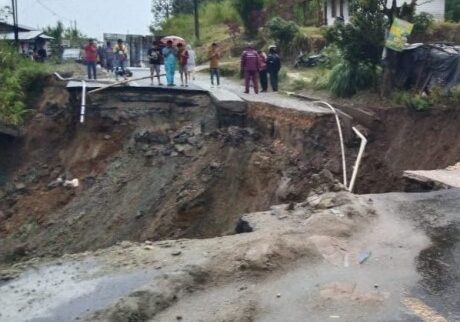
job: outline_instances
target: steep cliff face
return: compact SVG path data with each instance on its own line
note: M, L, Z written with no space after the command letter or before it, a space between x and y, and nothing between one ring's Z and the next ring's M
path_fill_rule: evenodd
M0 159L5 165L0 197L1 260L16 260L25 255L59 254L106 247L122 240L140 241L173 238L203 238L233 233L238 219L242 213L265 210L275 203L304 200L313 188L340 189L331 172L340 173L338 145L332 144L334 124L330 117L310 115L261 104L251 103L236 116L219 110L205 92L141 92L128 88L111 90L90 97L85 124L78 123L79 105L79 94L54 85L46 89L34 116L21 139L3 141L7 152ZM72 187L74 180L78 178L78 187ZM225 114L225 122L220 118Z

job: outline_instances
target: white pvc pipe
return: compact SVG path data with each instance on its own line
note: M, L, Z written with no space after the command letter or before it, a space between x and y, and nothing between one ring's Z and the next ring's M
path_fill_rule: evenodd
M346 163L345 150L343 137L342 130L340 123L340 118L339 120L338 114L335 108L332 107L332 105L326 102L322 101L316 101L312 103L327 105L327 107L331 109L331 110L335 116L335 118L337 125L339 135L341 151L342 158L343 178L343 183L346 188L347 186L347 170Z
M59 73L55 72L54 71L54 75L61 81L75 81L79 82L85 79L80 78L63 78ZM88 83L92 83L90 82L97 83L102 83L104 84L109 83L109 84L113 83L112 81L108 80L101 80L89 79L84 80Z
M80 119L80 123L84 123L85 119L86 101L86 83L83 79L82 81L82 93L81 104Z
M62 77L59 73L55 72L54 71L54 75L60 80L63 81L74 80L71 78L67 78L67 79Z
M359 168L360 164L365 148L367 144L367 140L363 134L358 130L354 127L352 129L361 140L360 148L358 154L351 179L349 188L348 189L351 193L352 191L355 183Z

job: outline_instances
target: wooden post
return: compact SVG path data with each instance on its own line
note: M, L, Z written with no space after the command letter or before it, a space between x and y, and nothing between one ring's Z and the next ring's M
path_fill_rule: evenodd
M195 32L195 36L198 41L200 39L199 22L199 11L198 0L194 0L194 16Z

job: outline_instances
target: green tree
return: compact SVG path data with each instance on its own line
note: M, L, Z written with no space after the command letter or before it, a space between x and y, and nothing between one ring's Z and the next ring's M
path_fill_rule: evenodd
M340 50L344 60L354 64L363 62L375 65L379 63L384 43L384 37L387 21L383 12L379 6L375 1L355 1L352 6L353 15L349 24L337 23L327 31L327 37L329 42L335 43Z
M50 40L51 51L52 55L58 58L60 58L62 51L62 42L64 34L64 30L65 30L63 23L59 20L55 26L47 26L44 30L46 34L54 38Z
M9 125L19 125L22 121L27 111L25 103L27 93L29 93L42 83L46 74L46 70L43 64L37 63L23 57L15 48L4 42L0 44L0 122Z
M328 32L327 36L329 41L335 43L340 50L343 62L332 71L329 82L330 88L337 96L351 96L359 89L369 87L376 83L378 66L381 62L382 51L384 47L385 33L391 25L395 17L416 23L418 30L423 30L429 23L429 17L425 15L415 16L417 0L408 0L399 5L396 0L389 1L385 0L352 0L351 7L352 17L349 24L337 23ZM398 53L387 49L387 56L385 62L382 83L382 94L386 94L393 86L392 75L398 65ZM374 78L374 82L368 81Z
M153 21L150 27L151 31L154 32L159 29L161 29L161 25L164 21L169 19L172 15L173 11L173 0L152 0L152 7Z
M194 10L194 7L193 0L173 0L172 3L172 11L174 15L181 14L193 14Z
M257 33L259 27L263 25L264 11L263 13L264 4L264 0L235 0L234 4L237 11L240 16L242 21L245 28L246 34L249 36L255 36Z
M460 0L446 0L446 20L456 22L460 22Z
M268 22L267 26L269 30L271 36L277 43L280 48L286 48L292 42L296 35L299 31L299 28L295 22L291 21L287 21L279 17L275 17Z
M12 14L11 7L7 6L5 6L0 8L0 22L6 22L8 19Z
M80 30L70 27L64 30L63 34L63 38L70 41L70 46L73 47L79 47L88 37L81 32Z

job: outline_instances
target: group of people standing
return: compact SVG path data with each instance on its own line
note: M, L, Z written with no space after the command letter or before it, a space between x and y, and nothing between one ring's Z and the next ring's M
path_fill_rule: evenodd
M241 56L241 70L243 74L245 83L245 93L249 94L251 82L253 86L255 94L259 94L259 81L260 79L261 92L266 92L268 89L268 78L270 79L270 83L273 91L278 91L278 75L281 68L281 61L277 51L276 46L270 46L267 54L260 50L258 52L250 42L246 47Z
M181 83L181 86L188 87L189 81L193 76L194 80L194 71L196 63L196 56L194 51L190 45L185 46L183 43L179 43L175 47L172 40L168 40L163 48L159 42L153 42L152 45L147 54L149 58L151 84L154 85L154 78L156 77L158 81L158 85L162 85L160 71L161 73L161 65L164 64L167 84L167 86L175 86L175 77L176 67L178 64Z
M154 41L147 53L150 66L150 74L151 84L154 85L154 78L157 78L158 85L163 85L161 78L161 65L164 65L167 86L175 86L175 75L177 65L179 70L181 86L188 87L190 79L195 79L196 54L190 45L179 42L175 46L172 40L168 40L164 46L160 41ZM267 54L260 50L258 52L251 43L248 43L241 56L241 71L244 78L245 93L249 94L251 83L257 95L259 92L259 83L260 81L261 92L267 92L269 80L273 91L278 91L278 76L281 66L281 62L275 46L270 46ZM88 79L96 79L96 66L99 57L102 67L114 72L117 79L119 75L125 75L125 66L128 55L127 47L120 38L114 48L109 41L106 47L102 48L98 48L92 39L84 48L88 74ZM221 54L217 43L212 43L208 52L208 57L209 62L211 87L220 86L220 64Z
M99 61L101 66L110 72L114 72L116 79L120 76L125 76L126 72L125 68L128 55L128 50L122 39L118 39L116 45L112 47L111 42L107 42L106 47L97 47L96 43L91 38L86 46L84 46L85 61L87 66L88 79L97 79L96 66Z

